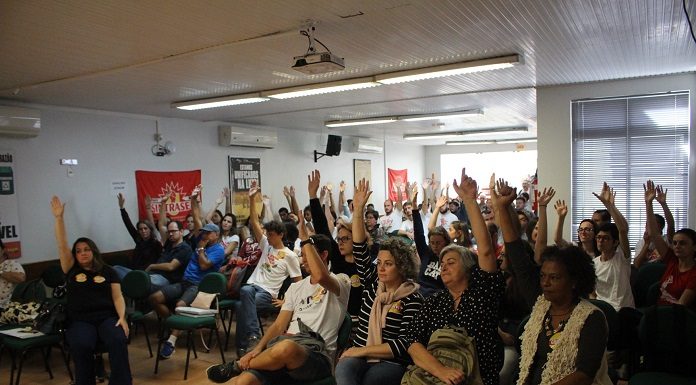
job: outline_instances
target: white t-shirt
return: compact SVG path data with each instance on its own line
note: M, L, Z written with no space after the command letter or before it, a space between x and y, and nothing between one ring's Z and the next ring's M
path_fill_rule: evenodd
M391 213L387 215L383 215L379 218L379 222L380 226L384 231L386 233L390 233L394 231L400 229L403 217L403 211L398 209L399 208L394 207Z
M438 226L442 226L445 230L449 230L449 228L452 222L457 221L459 220L457 216L452 213L448 210L445 214L439 213L438 214L437 222L436 225Z
M318 284L310 284L311 277L307 277L300 281L291 285L287 290L282 310L293 311L292 319L286 333L293 334L299 333L298 318L306 325L314 331L320 334L326 343L327 352L332 360L335 355L338 332L346 315L351 286L350 278L344 273L336 275L331 272L331 276L338 280L340 287L340 295L335 295Z
M635 304L630 284L631 265L629 260L623 257L623 253L619 247L613 256L609 261L602 261L600 257L594 257L594 264L597 277L596 290L597 298L611 304L617 311L623 307L635 308Z
M13 291L16 285L16 284L8 281L3 278L0 278L0 308L5 308L9 303L11 299ZM24 270L19 262L13 259L8 259L0 263L0 273L11 272L15 272L24 273Z
M399 230L402 230L408 232L413 232L414 230L414 226L413 221L409 220L410 219L405 219L404 221L403 219L401 226Z
M226 249L228 245L234 242L237 242L237 245L233 251L231 255L233 257L237 257L239 249L240 244L241 244L239 235L234 234L236 235L228 236L223 236L222 238L222 242L223 248L225 248Z
M257 285L271 294L273 298L276 298L284 280L288 277L292 278L301 277L301 273L299 259L296 254L286 247L279 250L269 245L267 237L264 235L258 245L263 251L256 268L248 280L248 283Z

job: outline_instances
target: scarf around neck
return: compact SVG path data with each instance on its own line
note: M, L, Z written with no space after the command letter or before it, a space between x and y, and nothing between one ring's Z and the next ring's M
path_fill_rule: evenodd
M409 280L402 283L395 292L388 292L382 282L378 282L375 298L370 313L366 346L378 345L382 343L382 330L386 325L386 317L393 303L412 294L419 289L419 284Z

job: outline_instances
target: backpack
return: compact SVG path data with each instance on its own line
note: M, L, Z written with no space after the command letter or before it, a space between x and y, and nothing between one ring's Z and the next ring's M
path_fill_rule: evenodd
M466 374L466 379L461 383L468 385L483 385L480 374L474 338L468 336L465 328L461 327L450 326L435 331L431 336L427 348L428 351L445 366L451 368L458 369ZM401 385L442 385L443 382L425 370L415 365L410 365L402 378Z

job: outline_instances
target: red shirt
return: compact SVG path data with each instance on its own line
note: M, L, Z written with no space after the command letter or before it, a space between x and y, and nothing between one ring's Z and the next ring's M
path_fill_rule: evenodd
M671 248L669 248L663 260L667 267L660 281L660 296L658 300L658 305L666 305L677 303L686 289L696 290L696 266L684 272L679 272L679 260L676 256Z

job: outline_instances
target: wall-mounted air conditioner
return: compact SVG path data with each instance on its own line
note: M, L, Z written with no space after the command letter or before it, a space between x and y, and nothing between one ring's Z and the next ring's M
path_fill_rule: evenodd
M357 138L353 138L353 152L366 153L382 153L384 148L384 144L382 140L367 138L355 137Z
M273 148L277 145L278 141L277 133L266 127L256 127L248 125L219 125L218 131L219 144L224 147L233 146L265 148Z
M0 106L0 136L6 137L25 138L35 137L39 134L41 126L41 112L37 110L25 108L6 106Z

